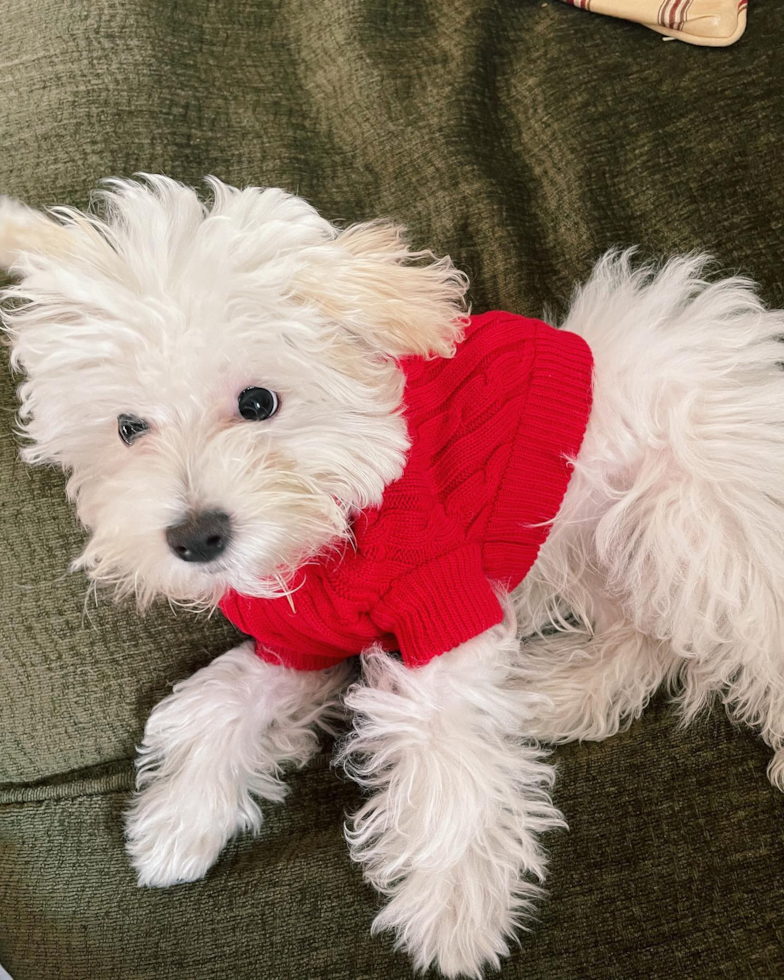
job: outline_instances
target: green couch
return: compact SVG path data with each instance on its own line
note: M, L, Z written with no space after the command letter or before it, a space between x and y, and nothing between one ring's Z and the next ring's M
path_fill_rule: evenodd
M746 36L729 50L696 49L559 3L473 0L191 0L187 3L108 0L0 0L0 190L39 205L67 202L82 206L99 177L148 170L194 182L211 172L230 182L280 185L303 194L333 220L388 215L409 223L415 244L451 254L472 277L474 310L501 307L532 315L564 309L572 286L609 245L639 243L653 256L696 247L712 251L723 268L756 276L768 302L784 305L781 256L784 221L784 3L753 2ZM66 570L83 537L64 499L62 474L21 466L13 433L14 382L1 371L0 406L0 961L16 980L396 980L413 976L408 959L368 930L379 901L349 862L341 836L344 814L358 803L358 791L331 767L327 750L292 779L288 805L270 806L261 838L236 840L204 881L167 890L138 890L123 852L121 818L132 787L134 750L149 710L171 687L234 641L228 624L159 608L140 619L132 608L85 600L86 583ZM767 750L752 734L734 730L718 711L682 731L663 700L627 733L605 744L559 748L556 797L572 829L551 836L550 894L501 975L532 980L667 980L784 977L784 801L765 781Z

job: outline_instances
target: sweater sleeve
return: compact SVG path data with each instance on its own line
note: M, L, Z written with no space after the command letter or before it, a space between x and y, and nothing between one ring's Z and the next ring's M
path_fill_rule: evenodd
M258 598L243 596L231 591L221 599L220 607L225 616L242 631L255 639L257 655L263 660L299 670L317 670L332 666L359 652L376 638L375 628L367 615L360 616L352 606L348 628L344 624L340 609L336 609L322 583L311 581L306 587L294 592L290 597Z
M410 667L421 666L503 621L503 611L499 600L483 570L479 544L466 544L399 577L373 609L372 618L381 630L396 637L405 664Z

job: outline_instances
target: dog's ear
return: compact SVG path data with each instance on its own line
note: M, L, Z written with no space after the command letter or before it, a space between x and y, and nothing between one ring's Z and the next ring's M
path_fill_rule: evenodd
M14 267L24 254L40 254L55 257L68 252L71 237L67 229L41 212L20 203L8 197L0 196L0 269L13 271Z
M413 251L408 244L402 227L386 222L370 222L355 225L337 233L332 240L314 251L320 254L297 276L298 293L308 302L316 305L374 350L391 356L418 355L451 356L466 323L465 294L468 288L468 278L455 267L449 257L438 258L430 251Z

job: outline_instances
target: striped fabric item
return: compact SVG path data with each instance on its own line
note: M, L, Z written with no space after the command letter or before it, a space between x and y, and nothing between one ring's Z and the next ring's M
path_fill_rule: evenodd
M633 21L648 27L666 36L697 45L718 47L730 45L740 38L746 28L746 11L748 0L562 0L577 8Z

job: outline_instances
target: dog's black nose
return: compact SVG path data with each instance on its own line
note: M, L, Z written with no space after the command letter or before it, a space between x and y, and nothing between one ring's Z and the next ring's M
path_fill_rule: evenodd
M167 528L166 533L167 543L176 556L186 562L208 563L221 555L228 546L231 536L231 520L225 513L213 511L192 514L181 523Z

